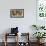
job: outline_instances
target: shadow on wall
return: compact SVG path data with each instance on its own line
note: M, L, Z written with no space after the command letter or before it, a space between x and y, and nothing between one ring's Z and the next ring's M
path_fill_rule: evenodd
M35 41L35 43L37 39L33 36L33 33L37 31L33 28L32 29L32 25L29 26L30 32L29 31L30 36L29 34L31 42Z
M4 41L4 36L6 32L8 33L12 32L11 31L10 32L11 28L7 28L7 29L2 30L0 34L0 42ZM2 33L2 31L3 31L3 32Z

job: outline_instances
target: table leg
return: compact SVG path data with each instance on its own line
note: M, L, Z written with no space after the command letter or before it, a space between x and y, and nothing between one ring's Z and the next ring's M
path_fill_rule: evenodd
M5 46L7 46L7 35L5 35L5 40L4 43L5 41Z

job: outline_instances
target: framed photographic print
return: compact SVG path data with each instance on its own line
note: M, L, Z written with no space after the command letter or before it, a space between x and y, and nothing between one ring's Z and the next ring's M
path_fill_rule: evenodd
M45 22L46 24L46 0L37 0L36 9L37 10L36 17L36 24L39 25L46 25Z
M24 18L24 9L10 9L10 17L13 18Z
M37 14L39 17L40 18L45 18L46 16L46 0L37 0Z

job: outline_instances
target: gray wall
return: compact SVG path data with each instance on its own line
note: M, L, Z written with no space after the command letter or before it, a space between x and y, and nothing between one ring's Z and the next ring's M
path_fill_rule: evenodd
M32 35L32 30L30 26L33 24L36 24L36 0L0 0L0 34L2 34L6 32L10 32L9 31L8 29L12 27L17 27L15 26L19 27L19 32L29 32L31 37ZM10 9L15 9L13 8L18 9L24 9L24 18L10 18Z

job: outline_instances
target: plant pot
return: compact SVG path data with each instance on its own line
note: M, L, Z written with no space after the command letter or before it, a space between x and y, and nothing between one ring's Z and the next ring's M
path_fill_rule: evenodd
M37 39L37 41L39 44L43 43L45 39Z
M40 43L40 39L37 39L37 43Z

